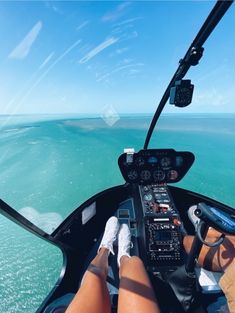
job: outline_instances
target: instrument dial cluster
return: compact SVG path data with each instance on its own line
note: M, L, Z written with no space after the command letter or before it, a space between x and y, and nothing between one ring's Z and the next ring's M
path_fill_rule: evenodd
M153 183L157 184L162 183L174 183L179 181L183 178L190 168L194 161L194 155L190 152L178 152L172 149L150 149L146 150L140 150L139 152L130 154L126 153L122 154L119 158L118 163L122 174L125 180L130 183L147 184Z

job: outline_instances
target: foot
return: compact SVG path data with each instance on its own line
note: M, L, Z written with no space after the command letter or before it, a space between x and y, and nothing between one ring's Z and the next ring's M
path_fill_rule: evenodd
M98 251L98 253L101 248L106 248L113 254L114 254L113 245L114 241L116 240L117 236L120 226L118 219L114 216L113 216L109 218L106 224L104 234L99 247Z
M190 220L194 226L195 228L195 232L197 229L198 225L200 221L200 217L199 219L194 213L197 208L197 205L195 205L191 206L188 210L188 216Z
M127 224L122 224L120 227L118 235L118 253L117 260L119 268L120 266L120 260L122 256L126 256L130 257L130 249L132 244L131 241L131 234L129 228Z

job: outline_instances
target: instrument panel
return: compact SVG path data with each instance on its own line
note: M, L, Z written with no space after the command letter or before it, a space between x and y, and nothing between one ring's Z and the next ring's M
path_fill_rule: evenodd
M124 178L127 182L132 183L144 184L175 183L181 180L186 174L193 163L195 158L192 152L178 152L172 149L149 149L147 150L141 150L136 153L131 152L122 154L118 160L119 167Z
M159 266L177 265L182 264L183 259L182 240L183 225L181 221L179 213L175 206L167 186L163 185L152 184L152 185L144 185L139 186L140 197L143 211L145 230L145 247L148 269L151 270Z

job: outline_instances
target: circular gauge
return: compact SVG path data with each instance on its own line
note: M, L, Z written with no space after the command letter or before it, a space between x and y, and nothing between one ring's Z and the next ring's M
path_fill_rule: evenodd
M167 174L168 179L171 180L176 180L178 177L178 172L175 170L170 170Z
M141 170L140 176L142 180L149 180L151 176L151 172L148 170L143 170L142 172Z
M164 171L160 170L157 170L153 172L153 177L155 181L163 181L165 177L165 175Z
M143 157L138 157L137 159L136 157L135 164L138 166L143 166L145 163L145 161Z
M138 178L138 174L136 170L131 170L127 173L127 177L131 180L136 180Z
M153 199L153 195L152 197L151 193L148 193L144 195L144 200L149 201L151 201Z
M161 163L162 167L169 167L171 163L171 159L168 157L164 157L161 159Z

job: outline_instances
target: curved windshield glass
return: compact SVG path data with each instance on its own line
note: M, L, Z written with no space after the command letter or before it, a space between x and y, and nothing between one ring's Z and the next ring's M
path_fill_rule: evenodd
M0 1L0 37L1 41L0 60L1 69L0 74L0 197L19 212L46 232L51 233L76 208L90 197L106 188L125 183L118 169L117 159L126 147L134 147L136 151L143 147L145 138L153 113L181 58L214 5L213 1L137 1L133 2L99 1ZM234 98L235 64L234 60L235 50L234 6L232 6L205 45L204 56L197 67L191 69L187 76L196 85L192 105L182 109L167 105L154 133L150 147L192 151L196 157L195 163L186 176L178 185L206 195L233 206L235 202L233 188L235 182L234 153L235 119ZM8 245L1 247L1 268L4 287L9 277L8 272L12 273L11 282L19 282L21 275L14 268L10 271L8 265L16 266L12 263L12 253L16 253L25 244L25 240L8 253ZM42 291L34 304L30 306L33 297L27 297L28 286L26 281L19 301L26 306L25 312L32 313L54 283L59 271L54 269L49 283ZM3 312L19 312L18 308L6 297ZM4 239L8 234L8 227L0 216L0 234ZM32 243L31 263L38 264L37 248ZM55 251L53 264L61 265L61 256ZM27 270L30 277L35 273L35 268L28 266ZM38 274L33 277L40 282L42 277Z
M79 205L89 197L104 189L124 182L119 172L117 159L125 147L133 146L137 150L143 146L145 135L150 122L150 115L156 107L156 97L160 97L176 65L213 5L211 2L185 3L178 8L179 3L175 2L81 2L16 2L1 2L0 35L4 43L0 55L2 68L0 76L1 100L0 104L1 120L0 146L1 190L1 198L45 231L50 233ZM193 9L195 19L189 15Z
M4 217L0 217L0 222L1 243L0 252L0 285L1 307L1 312L13 313L26 312L35 313L37 309L55 285L59 278L63 262L63 257L61 251L56 247L32 235L24 229L13 223Z

